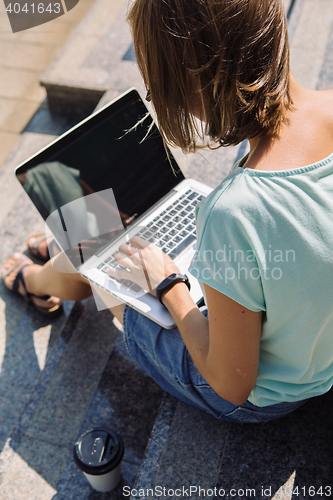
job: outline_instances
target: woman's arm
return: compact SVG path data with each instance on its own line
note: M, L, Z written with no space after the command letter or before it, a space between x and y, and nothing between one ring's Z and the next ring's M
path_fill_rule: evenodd
M250 311L228 297L208 286L204 285L208 310L209 322L201 313L191 298L185 284L179 283L163 295L163 302L172 315L183 338L185 344L196 366L209 385L213 388L218 395L234 404L241 404L246 401L256 382L259 360L259 353L262 322L262 313Z
M208 310L209 322L202 314L190 296L187 286L183 283L178 283L162 296L162 301L173 317L188 350L196 366L209 385L223 398L234 404L241 404L246 401L256 382L259 360L259 351L262 321L262 313L251 311L209 286L204 285ZM115 256L116 261L127 269L109 269L112 277L130 279L141 284L142 288L147 288L145 284L147 277L152 285L148 287L154 295L157 284L172 273L180 271L172 260L159 249L153 245L145 242L139 238L135 237L131 240L132 248L122 244L119 249L120 253Z

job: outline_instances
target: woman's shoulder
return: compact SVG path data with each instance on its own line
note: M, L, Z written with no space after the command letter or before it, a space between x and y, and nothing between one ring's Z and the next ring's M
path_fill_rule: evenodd
M333 103L333 89L327 89L325 90L317 91L313 91L315 92L319 95L321 95L324 99L327 98L331 100ZM331 111L333 115L333 110L331 110Z
M214 226L220 226L234 222L238 219L244 217L251 212L253 213L256 209L255 208L259 201L258 192L256 188L256 182L251 179L247 179L246 170L236 164L236 166L226 178L197 206L197 223L198 227L206 225L208 221Z

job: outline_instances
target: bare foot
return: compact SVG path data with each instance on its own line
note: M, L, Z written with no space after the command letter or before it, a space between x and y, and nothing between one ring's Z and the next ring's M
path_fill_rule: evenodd
M23 269L22 273L23 281L19 279L17 292L23 297L27 297L29 301L35 305L38 310L46 314L58 310L61 304L61 300L59 298L52 296L46 299L31 295L33 293L28 284L29 280L26 279L30 273L36 273L42 267L33 263L31 259L20 253L15 253L11 258L7 260L2 269L1 274L4 284L9 290L13 291L14 284L17 274L24 265L28 264L28 266Z

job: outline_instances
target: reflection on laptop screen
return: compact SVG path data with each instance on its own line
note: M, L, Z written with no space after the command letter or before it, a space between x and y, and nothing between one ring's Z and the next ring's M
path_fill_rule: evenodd
M83 122L70 131L49 147L31 159L17 170L17 174L29 196L45 220L54 212L76 200L95 193L112 189L122 222L125 228L157 202L184 178L171 154L169 160L161 137L155 125L149 130L152 123L150 115L145 118L147 110L136 91L131 91L120 99ZM119 228L112 227L109 234L104 234L99 237L99 249L119 233ZM56 234L57 228L51 228L61 245L64 235ZM86 218L82 218L78 217L78 223L87 223ZM94 253L99 250L94 244ZM75 267L81 264L76 260ZM79 202L71 206L80 206Z

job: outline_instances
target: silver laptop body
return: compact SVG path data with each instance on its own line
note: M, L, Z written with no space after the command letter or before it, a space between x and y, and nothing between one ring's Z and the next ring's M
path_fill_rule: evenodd
M185 179L174 157L166 148L155 124L137 91L132 88L103 108L87 118L16 168L16 175L50 229L60 250L65 253L74 272L79 272L93 284L93 290L101 290L101 296L106 293L128 304L165 328L173 328L174 321L167 309L154 297L132 280L112 280L107 271L110 266L117 267L114 256L121 243L126 243L135 235L157 245L174 260L182 273L186 273L196 248L195 223L195 206L211 192L211 188L192 179ZM202 290L197 280L188 274L191 285L191 295L196 304L202 300Z

